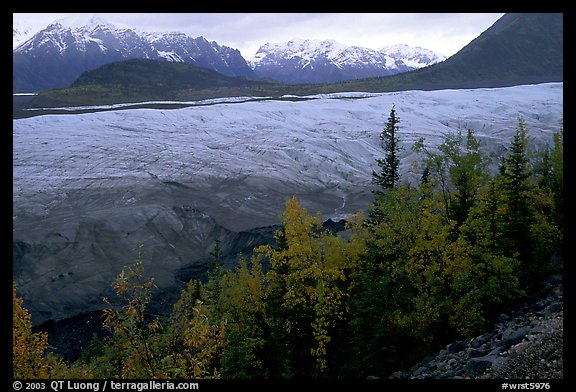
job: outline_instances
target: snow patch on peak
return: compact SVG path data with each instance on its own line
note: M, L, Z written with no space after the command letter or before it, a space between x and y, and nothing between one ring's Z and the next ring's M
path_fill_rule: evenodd
M321 40L317 39L308 39L294 38L285 43L268 43L263 46L274 50L293 53L302 52L310 53L337 49L343 50L347 47L332 39Z
M176 53L173 51L165 51L157 50L158 56L167 60L167 61L178 62L185 62L185 60Z
M35 33L30 26L19 26L13 25L13 50L15 49L21 44L25 42L32 37Z
M403 44L398 44L387 46L378 51L396 60L400 60L407 66L413 68L421 68L425 66L443 61L448 57L428 49L420 47L414 47Z
M91 31L99 27L104 27L109 30L116 30L115 26L104 19L104 18L97 14L91 14L82 13L78 14L75 14L55 21L53 24L57 23L64 27L73 30L87 30Z
M253 67L264 59L269 55L286 59L301 59L301 62L307 64L311 61L317 58L324 57L328 59L334 59L339 57L342 52L348 49L348 47L332 39L318 40L320 39L310 39L294 38L285 43L267 43L261 46L255 55L250 59L249 64L253 64Z
M189 37L185 34L180 32L145 32L135 31L140 35L145 38L150 42L154 42L165 39L176 40L186 39Z

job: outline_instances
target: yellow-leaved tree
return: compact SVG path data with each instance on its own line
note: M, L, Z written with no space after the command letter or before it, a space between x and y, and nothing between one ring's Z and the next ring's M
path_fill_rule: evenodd
M277 297L277 308L272 310L272 324L281 324L284 340L288 349L284 375L300 376L312 373L317 376L325 375L328 370L328 359L331 342L339 324L344 321L346 314L347 277L350 270L356 265L359 252L355 241L345 241L341 238L322 228L322 223L319 215L311 216L299 204L295 196L287 201L282 218L283 231L278 232L276 237L279 247L263 246L256 251L267 256L271 264L271 268L266 277L271 286L271 302Z
M17 296L16 285L17 284L13 283L13 372L14 378L39 379L48 377L48 369L45 357L45 353L48 347L48 334L43 332L34 333L32 330L31 315L23 306L23 299Z
M93 365L99 371L97 375L101 378L136 378L143 379L166 378L219 378L217 363L222 348L224 336L223 326L213 324L208 318L203 302L198 299L200 291L192 281L175 306L167 327L162 326L158 319L150 315L147 308L152 298L154 278L146 279L144 273L141 249L142 245L138 243L138 258L135 264L122 271L112 285L124 305L118 306L106 301L108 305L104 310L104 326L109 329L112 335L105 341L104 355L95 359Z
M71 377L76 378L90 378L91 375L87 368L81 364L67 365L60 357L49 351L48 334L45 332L33 332L31 320L31 315L23 305L23 299L17 296L17 291L16 282L13 283L13 377L17 379L32 379L65 378Z

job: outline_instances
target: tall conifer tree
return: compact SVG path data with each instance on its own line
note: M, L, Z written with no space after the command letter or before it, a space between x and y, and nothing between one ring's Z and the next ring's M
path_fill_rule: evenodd
M385 127L380 135L381 142L386 154L384 158L376 160L380 169L380 174L373 170L372 177L372 182L380 188L375 191L376 195L381 196L387 190L394 188L397 184L399 180L399 152L401 148L397 134L399 130L398 124L401 120L396 116L395 106L393 105Z
M504 162L505 167L504 174L504 189L508 199L509 216L508 229L509 235L512 242L512 250L519 251L522 258L527 258L527 250L530 249L529 239L530 208L529 203L528 192L530 188L530 172L529 161L527 155L527 150L528 146L526 124L522 118L519 118L519 125L512 141L510 151Z

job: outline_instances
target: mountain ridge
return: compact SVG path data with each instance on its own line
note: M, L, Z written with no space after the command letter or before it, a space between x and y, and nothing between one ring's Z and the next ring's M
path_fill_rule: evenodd
M315 70L308 69L298 77L301 70L289 63L273 63L271 70L269 62L266 68L251 66L238 50L206 39L202 36L193 38L181 32L147 32L129 27L118 27L96 14L91 16L79 15L57 20L33 35L27 26L13 26L13 93L36 92L47 89L68 87L82 72L89 71L108 63L136 58L153 59L188 63L212 69L227 76L244 77L251 79L274 79L283 83L287 80L280 75L292 74L287 81L291 83L325 83L405 72L418 67L418 62L411 58L401 58L402 52L398 52L392 57L370 49L337 44L341 58L351 54L357 54L354 64L350 61L345 64L333 64L332 59L323 57L321 52L314 54ZM422 59L435 58L431 51L423 49Z
M183 35L176 46L167 45L168 37L174 37L176 33L142 33L130 28L118 28L102 19L97 17L90 19L89 23L78 27L57 21L52 23L13 49L13 92L37 92L45 89L67 87L83 72L91 70L108 63L135 58L140 58L187 62L198 66L210 68L227 76L255 77L253 72L237 49L219 45L214 41L210 42L203 37L193 38Z
M447 88L502 87L517 85L563 81L563 13L515 13L505 15L499 19L489 28L454 55L442 62L434 64L428 67L389 77L373 78L355 82L344 82L342 88L376 92L406 90L415 88L428 90L440 87Z
M418 47L413 47L403 44L394 45L375 50L357 46L348 46L331 39L319 40L296 38L284 43L267 43L261 46L254 56L247 62L258 76L272 79L284 83L294 84L299 83L329 83L369 77L390 75L417 69L444 60L445 56L437 54L430 50Z

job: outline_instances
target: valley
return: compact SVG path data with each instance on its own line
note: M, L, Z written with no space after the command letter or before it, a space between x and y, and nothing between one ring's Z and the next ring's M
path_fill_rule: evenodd
M71 317L79 313L103 308L102 298L111 294L111 282L124 267L134 262L136 243L143 243L145 273L155 277L158 290L155 306L159 309L175 300L182 286L182 270L189 276L204 269L216 240L220 240L230 268L234 263L238 252L263 239L258 232L279 223L285 201L294 195L310 213L321 212L323 219L337 220L366 209L372 200L371 175L382 152L379 135L394 104L400 120L402 181L417 182L422 174L413 165L419 158L410 148L422 136L431 147L439 144L446 132L474 129L485 150L495 152L495 165L515 131L521 116L526 122L531 140L547 144L563 124L563 82L500 88L374 93L347 93L316 95L297 100L278 100L246 97L236 102L211 101L209 105L188 102L189 107L172 109L130 108L94 108L92 113L75 113L73 108L60 108L69 114L49 114L13 120L13 259L14 279L29 308L34 324Z

